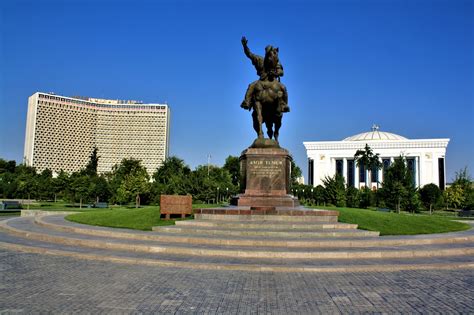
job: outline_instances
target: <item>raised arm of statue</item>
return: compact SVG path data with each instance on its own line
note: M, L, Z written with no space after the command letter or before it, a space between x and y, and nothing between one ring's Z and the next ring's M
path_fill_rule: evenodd
M257 62L258 58L258 56L257 56L251 52L247 45L248 41L244 35L241 40L244 50L245 55L249 58L252 62L253 63Z

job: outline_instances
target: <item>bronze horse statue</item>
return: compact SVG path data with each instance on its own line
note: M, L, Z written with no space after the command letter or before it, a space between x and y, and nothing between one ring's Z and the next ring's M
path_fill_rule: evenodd
M265 58L257 56L249 52L245 37L243 37L242 42L246 54L252 61L257 70L257 74L260 75L260 79L252 83L249 87L246 94L246 98L240 107L247 109L253 108L252 118L253 116L253 126L260 140L264 138L262 127L264 123L267 129L267 134L270 139L274 138L278 143L279 130L282 123L282 117L284 112L289 112L287 91L284 85L280 82L280 78L283 74L283 68L279 62L278 49L271 46L265 47Z

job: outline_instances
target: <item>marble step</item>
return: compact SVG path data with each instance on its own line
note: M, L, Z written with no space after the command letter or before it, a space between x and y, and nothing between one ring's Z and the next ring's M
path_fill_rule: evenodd
M461 269L470 272L474 267L473 257L468 255L433 257L379 259L356 259L344 260L324 259L312 260L296 259L292 260L274 259L255 259L201 256L193 256L175 255L163 253L147 253L132 251L120 251L108 249L83 247L79 246L46 242L12 235L0 230L0 248L4 250L19 251L36 254L44 254L96 261L107 263L141 265L202 270L234 270L260 272L301 272L321 273L344 272L383 272L407 270L448 270Z
M213 245L168 243L94 236L75 233L70 233L48 229L35 224L33 218L18 218L0 222L0 230L15 236L46 242L75 246L124 251L132 251L150 253L161 253L174 255L200 256L237 258L284 259L290 260L297 259L344 259L380 259L403 258L452 256L474 255L474 244L470 243L450 244L439 244L404 247L391 246L364 248L365 249L340 247L320 248L291 248L285 247L279 248L261 247L223 246Z
M244 228L248 230L296 230L294 231L303 230L310 230L333 229L357 229L357 225L355 224L336 223L320 222L288 222L262 221L240 222L208 220L185 220L181 221L176 221L176 226L214 227L229 229L240 229Z
M238 221L242 222L263 221L290 222L329 222L336 223L338 219L337 220L337 215L325 215L303 216L296 216L274 215L237 215L225 214L227 215L219 214L194 214L195 219L200 220L227 221Z
M203 244L214 245L241 246L280 247L363 247L386 246L402 246L461 243L474 241L474 235L468 235L464 232L411 236L389 236L373 238L362 237L340 238L304 238L288 240L265 237L238 236L224 237L209 235L178 234L154 233L126 229L122 229L93 226L76 223L65 220L63 215L56 215L54 216L39 216L34 219L35 223L49 229L73 233L117 238L141 240L149 240L174 243Z
M159 232L192 234L205 235L236 236L259 236L285 238L309 238L316 237L314 238L334 237L332 238L341 237L374 237L379 236L379 232L368 231L353 229L349 230L337 229L327 229L316 231L306 231L284 230L273 231L265 230L249 230L244 228L238 229L230 229L210 227L177 226L176 226L158 226L153 227L153 231Z

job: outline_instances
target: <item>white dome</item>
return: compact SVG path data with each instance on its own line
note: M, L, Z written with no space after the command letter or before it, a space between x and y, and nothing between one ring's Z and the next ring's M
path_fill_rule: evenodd
M379 131L378 128L373 128L373 130L369 132L366 132L354 135L343 139L343 141L370 141L383 140L387 141L408 140L408 139L402 136L395 134L387 132Z

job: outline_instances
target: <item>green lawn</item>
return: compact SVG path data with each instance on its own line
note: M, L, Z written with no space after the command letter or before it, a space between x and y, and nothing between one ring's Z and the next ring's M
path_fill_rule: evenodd
M166 220L160 219L159 206L145 206L147 207L137 209L133 208L120 208L104 210L89 211L68 215L66 219L74 222L98 226L135 229L140 230L151 231L153 226L168 225L174 225L175 220ZM198 204L193 204L193 208L203 208L216 207L220 205Z
M454 221L450 218L432 215L420 215L389 213L365 209L330 207L316 207L322 209L338 210L340 214L339 217L339 222L357 224L360 229L375 231L379 231L381 235L409 235L422 234L441 233L466 230L470 228L470 225Z
M327 207L316 207L318 208L336 210L340 211L339 222L357 224L360 229L375 231L379 231L381 235L407 235L440 233L467 230L471 225L454 221L450 218L433 215L420 215L389 213L363 209ZM75 222L92 225L101 226L142 230L151 230L153 226L166 225L173 225L175 220L160 220L159 207L155 206L147 206L137 209L123 206L104 210L92 209L82 209L87 211L69 215L65 219ZM194 208L215 207L220 205L198 204L200 205L193 205ZM67 208L57 209L60 210L70 210Z
M18 212L10 211L12 212L0 212L0 216L18 216L22 213Z

